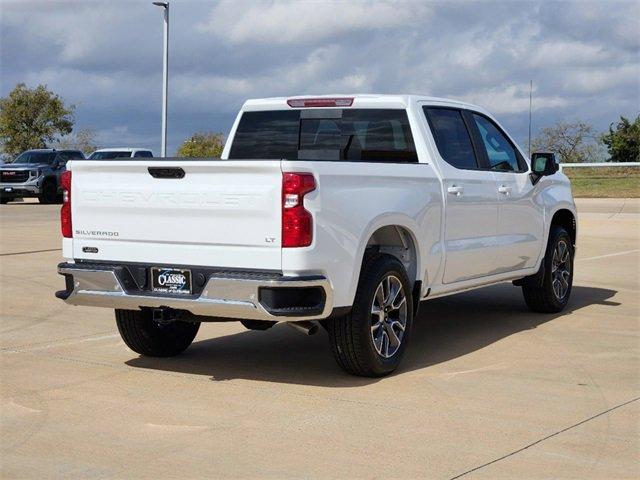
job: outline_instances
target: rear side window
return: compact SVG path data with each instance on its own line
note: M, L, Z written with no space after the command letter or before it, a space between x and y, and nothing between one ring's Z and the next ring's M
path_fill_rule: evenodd
M455 167L461 169L477 169L478 167L470 135L468 131L461 112L455 109L437 108L433 108L423 107L435 139L436 145L441 156L446 162Z
M382 162L417 162L416 150L405 110L381 109L324 109L322 110L304 110L261 112L247 112L243 114L234 138L229 158L309 160Z
M153 156L151 152L149 151L137 151L134 155L134 157L148 158L152 158Z
M485 117L474 113L473 118L477 127L485 149L489 163L490 169L497 171L512 171L517 172L525 170L524 162L519 160L518 155L515 148L502 132L498 128L495 124Z

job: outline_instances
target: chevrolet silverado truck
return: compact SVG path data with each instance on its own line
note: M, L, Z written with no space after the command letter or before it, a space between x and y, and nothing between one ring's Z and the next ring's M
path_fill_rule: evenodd
M0 203L5 204L17 198L38 198L39 202L44 204L59 203L62 198L62 189L60 183L60 178L65 169L66 163L70 160L85 159L84 154L78 150L36 149L26 151L19 155L13 162L0 165Z
M67 286L55 295L69 304L113 308L122 340L134 351L145 356L174 356L191 345L201 322L238 320L249 329L264 330L281 321L311 333L320 324L327 330L336 361L347 373L364 376L383 376L398 367L409 341L420 302L508 280L521 287L527 307L539 313L561 312L570 298L576 237L576 211L568 178L559 171L553 154L535 154L530 161L497 120L483 108L455 101L420 96L386 95L351 95L247 100L237 116L220 159L117 160L70 162L63 177L64 201L61 212L63 262L57 267Z

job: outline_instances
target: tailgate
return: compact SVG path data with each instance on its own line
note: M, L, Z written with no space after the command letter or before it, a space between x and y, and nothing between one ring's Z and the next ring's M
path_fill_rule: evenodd
M160 161L86 161L70 162L68 167L72 172L73 256L77 259L151 263L165 265L186 265L275 270L281 270L281 191L282 177L280 161L249 161L164 159ZM185 175L181 178L165 178L177 170L181 168ZM155 178L150 172L154 167L174 170L154 172Z

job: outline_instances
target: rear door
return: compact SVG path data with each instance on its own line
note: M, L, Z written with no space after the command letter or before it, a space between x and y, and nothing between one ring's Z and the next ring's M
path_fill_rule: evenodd
M468 123L459 109L425 106L423 109L431 129L440 157L439 163L443 178L445 201L445 264L443 282L447 284L479 277L491 274L497 252L498 202L494 172L482 169L476 153L478 146L474 146Z
M467 114L474 128L488 166L496 177L496 189L499 200L499 212L498 231L499 253L495 259L494 272L499 273L512 271L535 266L542 249L544 226L544 212L543 205L535 200L535 187L528 176L528 165L516 147L498 125L489 118L476 112L468 112Z
M281 191L282 177L280 161L187 161L183 159L141 160L133 161L112 160L69 162L72 175L73 250L75 259L152 263L167 265L195 265L272 270L281 270Z

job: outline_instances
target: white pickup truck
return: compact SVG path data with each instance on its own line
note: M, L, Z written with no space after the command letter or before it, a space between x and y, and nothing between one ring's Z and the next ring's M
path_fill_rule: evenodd
M283 321L308 332L325 326L338 364L349 373L365 376L385 376L398 366L407 345L420 301L505 281L522 286L526 305L538 312L560 312L566 305L571 292L576 234L576 211L567 177L558 171L553 154L534 154L532 163L494 118L484 109L464 103L421 96L387 95L251 99L244 104L233 125L221 159L148 159L69 162L63 181L64 199L61 215L64 262L57 267L67 286L55 295L70 304L114 308L117 325L126 344L138 354L169 357L183 352L192 342L202 321L240 320L249 329L264 329Z

